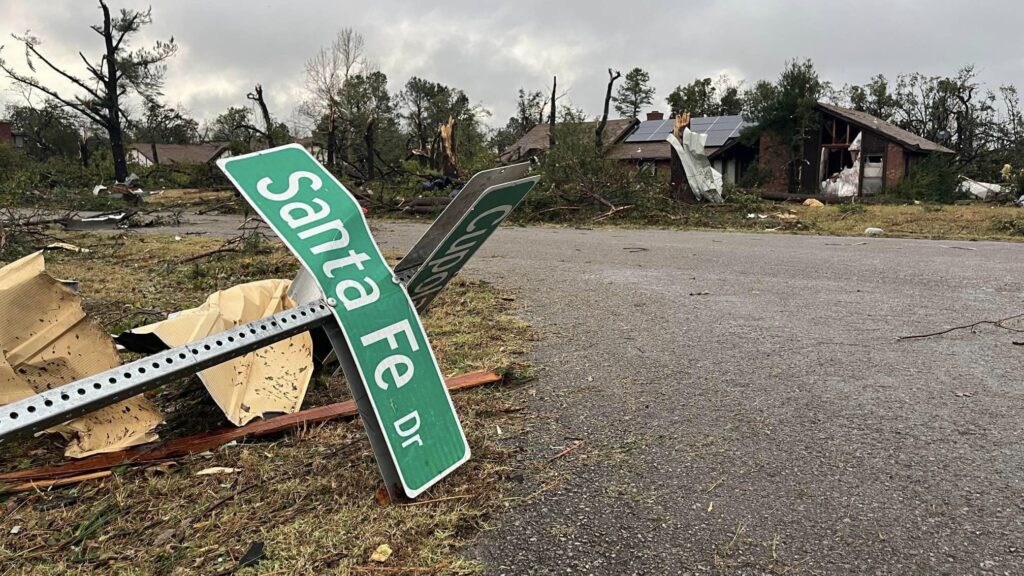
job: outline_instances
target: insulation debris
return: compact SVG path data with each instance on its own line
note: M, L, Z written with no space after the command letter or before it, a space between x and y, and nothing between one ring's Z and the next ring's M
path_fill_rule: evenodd
M136 213L135 209L116 212L108 213L85 218L69 218L59 223L66 229L72 231L109 230L127 227L129 219Z
M666 139L675 150L683 166L689 186L696 197L714 203L723 203L723 175L712 167L705 152L705 143L708 135L694 132L688 128L684 128L681 139L677 139L675 135L670 134Z
M43 253L37 252L0 268L0 326L5 327L0 334L0 403L6 404L118 366L120 362L110 337L100 325L85 315L79 296L60 281L46 274ZM156 406L140 395L52 428L48 432L59 432L70 440L65 452L66 456L79 458L103 452L111 452L156 440L158 436L152 431L163 419Z
M214 400L233 424L240 427L257 417L298 412L300 408L313 372L313 348L311 335L306 332L202 371L198 375ZM148 353L185 344L276 313L296 305L287 294L291 282L287 280L264 280L240 285L212 294L202 306L174 314L169 319L135 329L117 337L117 342L129 350Z

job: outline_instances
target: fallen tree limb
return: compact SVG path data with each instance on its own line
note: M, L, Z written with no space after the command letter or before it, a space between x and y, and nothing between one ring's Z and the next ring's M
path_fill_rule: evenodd
M234 441L252 437L260 437L339 418L357 416L357 408L352 400L309 409L265 420L255 421L245 426L225 429L167 441L154 446L143 446L106 454L101 454L58 466L21 470L0 475L0 480L35 480L61 478L99 470L104 470L121 465L151 464L206 451ZM469 373L446 379L446 385L449 391L457 391L502 381L502 377L494 372L483 371Z
M932 333L903 336L896 337L898 341L903 340L927 338L946 334L954 331L968 329L972 330L977 327L983 325L992 325L1011 332L1022 333L1024 329L1010 327L1005 325L1006 322L1019 319L1024 319L1024 314L1020 314L997 320L983 320L968 324L956 326Z

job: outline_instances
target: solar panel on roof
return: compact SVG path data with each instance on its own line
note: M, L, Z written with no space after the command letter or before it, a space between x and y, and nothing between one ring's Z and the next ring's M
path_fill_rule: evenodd
M691 118L690 129L694 132L708 135L706 146L713 147L722 146L730 139L737 136L747 124L740 115L709 117ZM664 141L674 128L674 119L642 121L638 126L624 141L630 143Z

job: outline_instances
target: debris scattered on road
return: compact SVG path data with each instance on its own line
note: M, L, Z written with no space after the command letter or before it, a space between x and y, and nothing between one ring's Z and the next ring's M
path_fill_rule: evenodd
M693 292L689 293L689 296L704 296L712 294L708 291L700 291L698 292Z
M941 245L939 246L943 248L954 249L969 251L976 251L977 249L976 248L961 246L945 245Z
M953 393L956 397L960 397L967 398L973 397L973 392L965 391L958 391Z
M1012 332L1024 332L1024 328L1012 326L1008 325L1012 322L1024 320L1024 314L1018 314L997 320L982 320L968 324L956 326L932 333L903 336L896 337L898 341L903 340L927 338L946 334L955 331L967 329L974 333L976 328L982 325L990 325Z
M624 247L623 250L633 253L640 252L648 251L649 249L650 248L640 247Z
M571 446L560 452L553 457L549 458L548 462L552 462L556 460L564 457L570 454L580 448L584 443L582 439Z
M127 227L129 219L136 213L135 209L115 212L107 213L85 218L80 218L70 217L59 222L66 230L73 231L112 230Z

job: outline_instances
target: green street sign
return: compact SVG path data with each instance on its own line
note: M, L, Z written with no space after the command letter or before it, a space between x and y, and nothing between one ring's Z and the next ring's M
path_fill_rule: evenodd
M452 279L537 183L539 175L494 186L486 189L417 270L406 284L406 288L418 311L425 311L436 296Z
M315 279L332 309L343 338L332 339L366 427L380 467L392 495L398 487L407 497L414 498L470 458L470 449L417 312L405 289L398 283L376 245L358 203L348 191L300 145L294 144L246 155L219 160L218 166Z

